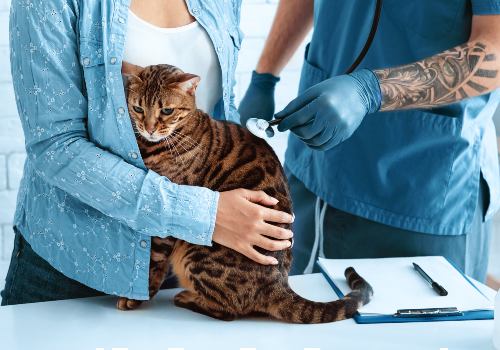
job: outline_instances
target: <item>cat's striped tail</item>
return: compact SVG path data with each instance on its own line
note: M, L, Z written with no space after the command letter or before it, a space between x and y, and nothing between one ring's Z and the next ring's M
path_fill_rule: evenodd
M271 301L268 308L265 312L274 318L288 322L309 324L316 323L325 323L352 318L358 309L362 306L368 303L373 295L373 289L351 266L345 270L345 276L352 291L343 298L339 300L330 302L314 302L297 295L286 283L275 296L275 300Z

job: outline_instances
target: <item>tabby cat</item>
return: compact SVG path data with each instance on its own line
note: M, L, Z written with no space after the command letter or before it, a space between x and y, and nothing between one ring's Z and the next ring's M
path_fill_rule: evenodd
M200 78L169 65L157 65L144 68L124 63L123 68L126 85L128 106L141 154L147 167L179 184L202 186L218 191L225 191L241 188L264 191L279 200L274 209L292 213L290 194L280 162L270 146L265 141L254 136L241 126L232 123L216 121L195 106L195 91ZM265 266L254 262L239 253L214 242L212 247L194 245L172 237L164 238L153 237L149 275L149 291L151 298L157 293L170 265L185 290L176 295L174 301L176 305L219 319L228 320L250 315L264 315L292 323L321 323L342 320L353 316L357 309L368 302L373 293L371 286L350 267L345 272L348 283L353 291L341 300L327 303L309 301L296 294L288 285L288 273L291 263L291 249L274 252L259 250L278 259L279 265ZM116 306L123 311L137 308L142 302L121 297ZM281 225L289 230L291 225Z

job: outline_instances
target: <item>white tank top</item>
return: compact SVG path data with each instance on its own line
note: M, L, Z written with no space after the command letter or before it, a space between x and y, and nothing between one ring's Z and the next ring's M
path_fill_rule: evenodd
M208 113L212 113L215 106L222 96L222 77L220 65L211 39L198 22L175 28L164 28L158 27L140 18L129 10L129 15L123 60L130 63L144 67L156 64L170 64L178 67L185 72L195 74L202 78L196 92L196 99L197 107Z

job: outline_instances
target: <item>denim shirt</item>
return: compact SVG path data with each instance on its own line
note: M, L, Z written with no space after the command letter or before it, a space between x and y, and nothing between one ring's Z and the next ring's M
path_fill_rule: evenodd
M37 253L65 275L100 291L141 300L148 299L148 274L151 236L172 236L196 244L211 245L219 194L205 188L175 184L144 166L129 118L121 75L121 68L127 24L129 0L12 0L10 27L11 67L18 110L25 135L27 156L18 197L14 223ZM239 26L241 0L186 0L189 11L207 32L217 53L222 72L223 96L213 112L215 118L239 121L233 100L234 73L242 37Z

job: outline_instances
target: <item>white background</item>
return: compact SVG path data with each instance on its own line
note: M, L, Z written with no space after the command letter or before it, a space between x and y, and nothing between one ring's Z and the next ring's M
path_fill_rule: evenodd
M3 287L3 278L6 272L12 249L13 235L11 224L13 217L18 186L22 173L22 167L25 157L23 134L17 115L10 74L8 40L8 13L10 0L0 0L0 287ZM245 39L243 43L237 73L238 83L236 87L237 99L241 98L247 86L253 69L264 44L265 38L273 18L278 0L243 0L242 19L241 27L245 35ZM303 53L303 48L301 48L284 71L277 89L277 108L282 108L296 94ZM497 216L497 233L493 242L492 256L490 264L491 272L500 277L500 216ZM273 140L273 145L281 158L286 145L286 135L280 135ZM497 113L498 125L500 125L500 113Z

